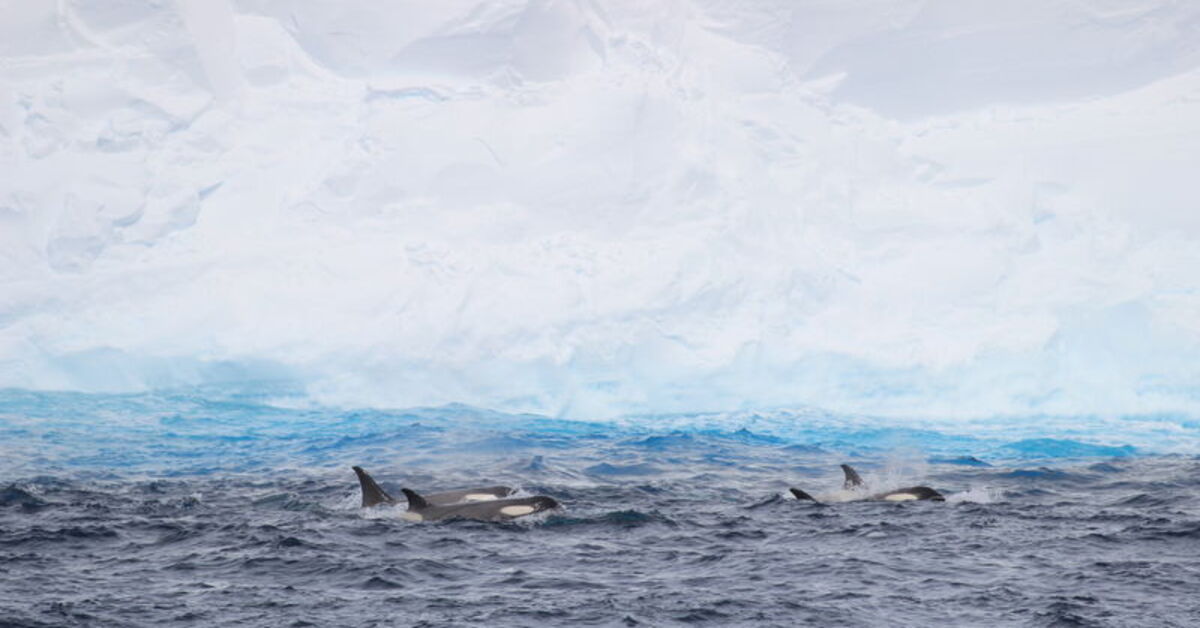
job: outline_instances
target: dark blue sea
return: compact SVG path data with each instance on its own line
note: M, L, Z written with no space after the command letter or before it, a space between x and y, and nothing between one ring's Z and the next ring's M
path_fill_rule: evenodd
M203 391L132 395L41 393L0 390L0 626L1121 626L1200 626L1200 458L1195 454L1200 425L1173 416L1118 419L1025 417L936 423L843 416L811 409L639 417L592 422L500 413L460 406L398 411L314 407L295 397ZM431 491L502 482L561 501L562 512L506 524L463 521L409 523L392 506L362 510L352 465L363 465L386 487ZM927 484L948 495L947 502L813 504L786 497L790 485L823 494L840 489L840 463L852 463L876 487Z

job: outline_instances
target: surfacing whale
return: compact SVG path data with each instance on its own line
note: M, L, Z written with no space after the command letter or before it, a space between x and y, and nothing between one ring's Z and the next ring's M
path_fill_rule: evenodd
M447 505L465 502L490 501L507 497L515 493L514 489L504 486L490 486L427 494L423 496L427 502L436 505ZM371 507L382 503L389 504L395 504L399 501L390 495L361 467L355 466L353 468L359 480L362 494L362 507Z
M937 501L945 501L945 497L937 491L927 486L912 486L868 495L861 499L873 501L889 501L893 502L922 500ZM841 467L845 477L843 485L843 490L851 490L865 488L865 483L856 471L848 465L842 463ZM808 493L798 488L791 488L790 491L796 499L817 502L815 498Z
M402 517L410 521L431 521L454 518L462 518L486 521L505 521L558 508L558 502L547 496L511 497L515 490L504 486L493 486L421 495L410 489L401 489L407 501L408 509ZM381 504L394 504L399 502L385 491L360 466L354 468L360 482L363 508Z
M507 521L520 517L559 508L558 502L550 497L542 496L499 499L491 501L464 502L455 504L443 505L430 504L424 497L409 489L401 489L408 500L408 511L404 514L404 518L411 521L433 521L454 518L462 518L486 521Z

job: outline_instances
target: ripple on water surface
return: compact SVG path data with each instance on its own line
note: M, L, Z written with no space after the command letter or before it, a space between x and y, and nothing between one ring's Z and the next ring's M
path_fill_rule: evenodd
M1200 460L1186 455L1147 455L1113 444L1088 449L1030 438L931 438L931 450L886 443L878 431L846 450L860 427L812 426L787 432L785 422L680 430L678 416L667 431L638 425L577 424L538 417L515 417L460 408L405 411L282 410L245 401L212 402L190 397L88 397L9 393L0 409L0 435L11 447L0 466L0 610L5 625L463 625L983 625L1192 626L1199 620L1193 598L1200 581L1194 550L1200 535ZM401 520L401 508L360 509L352 464L363 464L388 488L444 489L500 482L560 499L567 508L533 520L501 524L462 521L416 524ZM928 484L947 494L947 503L800 503L786 494L790 485L827 493L841 489L839 462L851 462L873 483Z

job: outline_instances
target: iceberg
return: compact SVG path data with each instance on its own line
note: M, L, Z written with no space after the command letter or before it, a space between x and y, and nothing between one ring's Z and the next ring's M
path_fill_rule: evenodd
M957 3L713 2L454 1L393 6L361 1L297 4L280 0L182 0L176 3L7 3L0 37L0 387L106 392L287 381L320 403L397 407L459 404L569 418L809 406L876 415L976 419L999 415L1197 415L1200 401L1200 197L1193 182L1200 144L1200 5L1162 1Z

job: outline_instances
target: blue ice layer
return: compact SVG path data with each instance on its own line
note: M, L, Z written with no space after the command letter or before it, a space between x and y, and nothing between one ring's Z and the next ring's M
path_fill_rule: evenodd
M545 469L545 459L570 460L583 475L617 477L651 475L694 462L719 468L751 464L761 456L793 458L798 462L824 456L839 459L894 457L967 467L994 465L1035 465L1057 460L1200 453L1197 424L1166 416L1100 420L1092 418L1000 417L985 422L935 423L841 415L809 409L735 413L652 415L605 421L566 420L537 415L501 413L460 405L402 410L330 408L304 405L303 398L288 391L266 389L249 395L207 390L127 395L0 390L0 442L4 450L0 474L26 476L63 470L174 475L396 463L433 467L448 460L516 459L528 469Z

